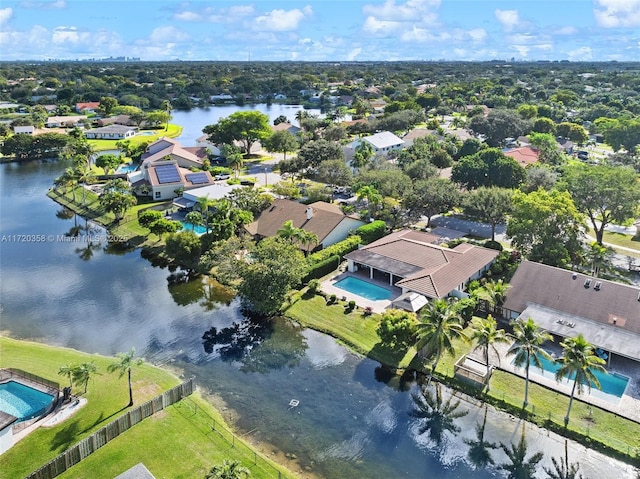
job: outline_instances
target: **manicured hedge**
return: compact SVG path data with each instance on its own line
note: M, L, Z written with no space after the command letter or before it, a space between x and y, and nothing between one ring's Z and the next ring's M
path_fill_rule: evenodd
M362 243L366 245L375 241L385 236L387 226L385 222L381 220L377 220L362 226L356 229L355 233L361 237Z
M320 278L328 274L338 268L341 260L340 256L334 255L312 265L311 268L307 274L303 279L303 282L306 283L311 280Z
M307 259L309 264L312 266L332 256L337 255L341 259L346 254L357 249L359 245L362 241L360 236L354 235L343 240L313 254L309 255Z

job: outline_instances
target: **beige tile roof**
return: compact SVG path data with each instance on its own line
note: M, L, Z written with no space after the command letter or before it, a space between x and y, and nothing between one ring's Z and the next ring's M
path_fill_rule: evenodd
M257 220L245 227L250 234L265 237L275 236L285 222L291 220L294 226L316 234L320 244L347 216L341 211L332 210L331 205L320 202L309 205L305 205L294 201L283 199L276 199L270 207L261 213ZM312 208L312 219L307 219L306 208ZM316 245L311 245L312 249Z
M432 244L433 235L413 230L402 230L389 235L345 256L349 259L402 277L395 285L432 297L444 297L461 284L465 283L474 275L491 263L498 255L497 251L464 243L452 249Z

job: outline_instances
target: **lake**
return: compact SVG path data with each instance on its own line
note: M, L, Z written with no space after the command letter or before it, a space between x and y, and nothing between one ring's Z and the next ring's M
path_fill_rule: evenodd
M2 330L14 337L31 339L90 352L111 355L134 348L149 361L160 364L170 362L209 390L236 413L238 429L289 454L295 454L300 465L326 478L398 478L405 477L470 478L501 477L495 467L476 468L468 457L469 447L463 440L472 441L476 436L476 425L486 421L485 440L508 443L519 440L523 425L508 415L463 400L458 409L468 414L453 421L456 431L444 431L439 442L430 437L430 430L420 434L423 421L410 415L415 406L412 396L420 391L413 377L396 378L374 361L354 355L331 338L284 319L262 322L244 317L229 292L208 277L187 284L172 282L173 273L143 257L140 251L121 252L107 246L101 229L68 212L44 195L66 164L36 162L0 164L0 248ZM571 442L571 461L579 461L585 477L633 478L631 467ZM544 451L546 466L562 449L563 439L528 424L525 429L531 453ZM507 460L503 452L491 451L497 463ZM445 404L452 393L444 388L440 391ZM300 401L296 408L288 408L291 398ZM18 242L16 234L30 239Z

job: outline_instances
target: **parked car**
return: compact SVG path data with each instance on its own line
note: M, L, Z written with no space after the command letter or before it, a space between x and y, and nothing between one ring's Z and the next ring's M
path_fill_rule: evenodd
M577 154L577 158L581 160L585 161L589 159L589 153L586 151L579 151Z
M228 174L218 174L214 176L215 181L216 180L226 180L230 178L231 176Z

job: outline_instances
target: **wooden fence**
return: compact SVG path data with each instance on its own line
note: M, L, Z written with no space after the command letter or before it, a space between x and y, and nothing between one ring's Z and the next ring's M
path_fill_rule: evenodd
M63 473L68 469L88 456L104 445L144 419L182 399L192 394L195 388L194 379L192 378L187 381L142 404L111 422L77 444L70 448L42 467L28 476L27 479L51 479Z

